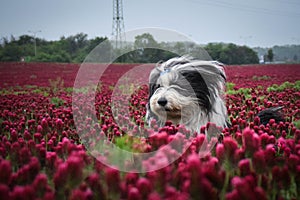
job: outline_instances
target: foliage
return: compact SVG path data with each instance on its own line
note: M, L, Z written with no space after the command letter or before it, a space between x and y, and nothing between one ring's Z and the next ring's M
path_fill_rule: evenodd
M270 80L271 78L272 77L264 75L262 76L257 76L255 75L251 78L254 80Z
M213 43L209 43L205 48L211 56L213 60L217 60L223 63L228 64L254 64L259 62L258 56L257 55L253 50L246 46L238 46L234 44L230 43L231 44Z
M267 57L268 61L273 62L274 54L272 49L269 49L267 55Z
M282 85L274 84L273 84L269 87L267 89L268 92L279 92L283 91L287 89L292 89L290 88L298 89L299 91L300 87L300 81L296 81L295 83L291 83L287 81L281 84Z
M88 39L86 34L82 33L75 34L77 35L66 37L62 37L57 41L47 41L36 37L36 44L37 54L35 57L34 48L34 39L32 36L24 35L20 36L19 39L16 39L12 36L10 40L3 38L4 42L1 46L0 53L0 61L21 61L21 60L37 62L74 62L78 63L82 62L89 52L93 49L99 44L108 38L98 37L92 39Z
M10 40L3 38L4 43L1 45L0 52L0 61L17 61L48 62L81 63L95 47L108 39L105 37L97 37L89 40L87 34L79 33L75 35L67 37L62 37L57 41L48 41L38 38L34 38L28 35L22 35L17 39L12 36ZM194 57L206 60L210 57L204 51L202 46L189 42L158 42L150 33L144 33L135 37L135 41L131 44L130 42L122 50L113 48L110 42L105 43L107 50L99 55L94 55L98 57L91 59L96 59L103 56L108 58L112 55L122 55L113 62L130 63L156 63L162 60L166 60L172 57L185 54L188 52ZM226 64L251 64L258 63L258 58L255 52L247 46L238 46L234 44L210 43L204 47L204 48L214 60L220 61ZM37 55L34 51L35 39L36 43ZM123 51L128 53L122 53Z
M59 107L63 105L64 104L64 100L58 97L52 97L50 102L56 106L57 107Z
M276 45L271 48L272 49L273 53L273 62L282 62L295 63L299 63L300 61L300 45L288 45L280 46ZM256 52L257 52L258 56L261 58L268 54L268 50L271 49L269 48L256 47L252 49ZM267 61L269 60L264 60Z
M235 88L235 84L233 83L228 82L227 84L226 82L226 94L231 95L241 94L242 95L246 98L247 98L251 97L250 92L251 92L250 88L241 88L237 89Z

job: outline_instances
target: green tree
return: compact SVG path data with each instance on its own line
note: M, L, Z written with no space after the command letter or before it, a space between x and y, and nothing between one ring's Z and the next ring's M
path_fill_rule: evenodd
M136 58L135 62L142 63L155 63L159 61L159 53L160 51L158 50L159 46L158 42L156 41L152 35L148 33L144 33L144 34L136 36L135 39L134 45L135 49L138 49L135 52Z
M273 50L272 49L268 49L267 56L268 61L273 62L274 54L273 55Z
M206 50L213 60L218 60L220 59L220 55L222 51L224 45L221 43L211 43L207 44L204 48Z
M296 62L298 61L298 56L295 54L293 57L293 61Z
M10 43L4 47L1 53L0 57L1 61L20 61L23 55L22 50L16 43Z
M157 42L154 38L150 33L144 33L144 34L136 36L135 39L135 40L134 44L135 48L142 48L151 47L155 48L159 47L159 46Z
M254 51L250 48L246 46L238 46L232 43L228 44L218 43L210 43L204 47L213 60L217 60L223 63L228 64L255 64L259 62L259 59L255 51Z
M176 56L188 53L195 58L206 60L211 56L213 60L217 60L226 64L245 64L258 63L258 58L255 52L251 49L245 46L238 46L234 44L210 43L205 47L205 52L202 47L193 43L185 42L164 42L158 43L150 33L146 33L136 36L133 46L129 45L121 51L129 53L123 54L118 50L113 48L110 42L104 37L98 37L89 40L86 34L82 33L79 33L75 35L67 37L62 37L56 41L47 41L39 38L35 38L37 47L37 56L35 56L34 49L34 37L27 35L23 35L18 38L11 36L10 39L2 38L2 43L0 49L0 61L19 61L24 57L26 58L31 57L30 61L41 62L83 62L86 57L90 62L108 62L115 55L122 55L114 62L139 63L156 63L162 60L164 61ZM105 46L105 48L97 49L87 58L87 55L100 44L101 42L101 47Z

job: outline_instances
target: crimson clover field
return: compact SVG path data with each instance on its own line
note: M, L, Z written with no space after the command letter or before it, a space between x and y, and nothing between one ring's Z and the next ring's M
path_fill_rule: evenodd
M155 170L149 170L143 173L121 171L105 165L88 151L83 140L78 134L74 122L72 106L72 95L74 83L80 64L39 63L0 63L0 199L149 199L155 200L162 199L252 199L300 199L300 65L293 64L226 66L227 80L227 90L225 96L229 117L232 127L222 130L223 139L218 142L206 156L200 158L199 153L206 136L201 133L193 136L191 144L176 160L165 167ZM131 96L129 107L129 116L121 118L126 127L119 127L113 117L110 103L115 84L121 76L136 65L124 64L113 64L103 73L95 98L95 106L99 122L98 126L87 127L90 136L98 142L104 138L124 149L134 152L148 152L165 149L142 164L142 168L150 169L167 161L179 153L170 146L164 148L171 140L182 146L186 145L187 131L181 126L175 126L169 123L164 127L148 128L144 121L148 91L147 85L140 86ZM285 118L285 122L276 123L271 119L267 125L261 125L256 115L259 111L271 106L283 106L282 113ZM88 124L89 119L82 117L83 123ZM87 93L88 88L78 92ZM82 103L86 103L83 98Z

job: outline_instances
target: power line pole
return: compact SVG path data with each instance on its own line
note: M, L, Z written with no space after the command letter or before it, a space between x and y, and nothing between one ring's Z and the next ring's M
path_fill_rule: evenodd
M36 46L36 34L40 32L41 32L41 30L35 31L31 31L29 30L28 32L33 34L34 40L34 47L35 57L37 53Z
M122 0L113 0L113 16L112 35L115 41L115 49L122 48L124 40L125 40L125 31L124 24L123 11L123 7Z

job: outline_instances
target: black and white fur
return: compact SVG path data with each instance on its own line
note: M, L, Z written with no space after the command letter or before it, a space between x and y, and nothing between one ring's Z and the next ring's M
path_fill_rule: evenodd
M155 118L160 125L164 125L167 120L172 122L174 124L184 124L188 130L199 132L200 128L210 122L215 124L220 127L227 127L227 111L223 97L226 79L223 65L215 61L205 61L195 60L186 56L176 57L162 63L158 63L156 67L151 72L149 80L149 101L147 105L147 111L146 118L149 124Z

